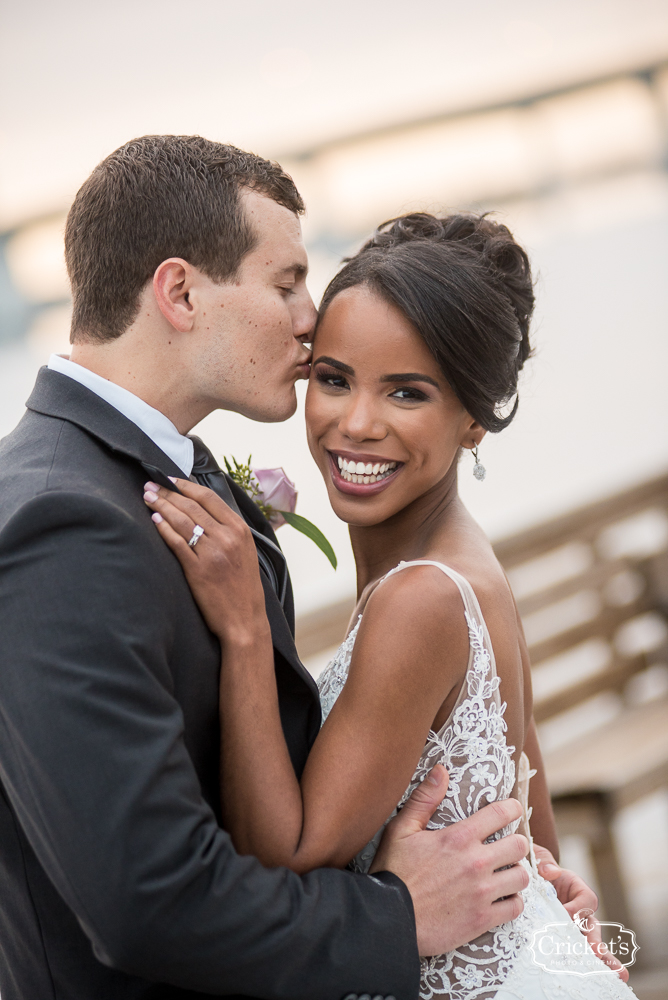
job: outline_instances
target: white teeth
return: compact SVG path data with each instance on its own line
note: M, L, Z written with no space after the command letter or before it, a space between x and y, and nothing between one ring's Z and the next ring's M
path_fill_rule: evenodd
M397 468L397 462L383 463L364 463L346 459L341 456L337 456L337 462L341 477L346 481L358 484L369 485L381 480Z

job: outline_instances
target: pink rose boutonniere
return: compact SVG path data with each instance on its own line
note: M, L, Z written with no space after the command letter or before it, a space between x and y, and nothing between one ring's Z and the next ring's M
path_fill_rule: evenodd
M294 514L298 495L294 484L290 481L282 468L262 469L251 468L252 473L259 487L259 492L254 498L256 503L262 506L269 521L275 529L287 523L282 513L283 510Z
M253 500L275 529L286 523L307 536L320 548L336 570L337 559L332 546L320 530L311 522L295 512L297 497L297 490L282 468L256 469L251 466L251 455L246 464L239 463L233 456L230 463L225 456L224 460L228 474Z

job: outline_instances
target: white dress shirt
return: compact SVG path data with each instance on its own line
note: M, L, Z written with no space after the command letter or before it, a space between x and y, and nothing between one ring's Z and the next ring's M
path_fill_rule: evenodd
M107 402L140 428L183 472L186 479L191 475L194 459L194 444L188 437L181 435L173 423L162 413L128 390L75 363L60 355L52 354L48 363L48 368L67 376L82 384Z

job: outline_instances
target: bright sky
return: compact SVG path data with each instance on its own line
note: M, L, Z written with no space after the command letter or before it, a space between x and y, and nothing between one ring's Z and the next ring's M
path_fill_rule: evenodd
M87 0L28 0L3 7L0 57L0 225L67 204L82 180L103 156L135 134L193 131L276 157L320 140L414 117L515 96L658 59L668 52L668 4L663 0L477 0L418 0L407 6L404 0L338 0L336 5L304 0L282 4L262 0L247 5L221 0L117 0L112 4L91 3Z
M668 4L663 0L423 0L341 0L335 5L300 0L233 5L226 0L119 0L107 5L81 0L24 0L23 4L4 5L0 57L0 228L45 212L66 209L79 185L100 159L133 135L168 132L199 133L279 158L327 139L436 113L491 103L665 59L668 54ZM490 472L484 485L473 481L468 462L462 468L462 491L476 518L495 537L664 470L668 453L668 398L665 393L667 292L665 280L668 185L665 173L651 171L571 191L558 189L544 202L511 211L508 221L530 250L538 276L537 355L529 367L519 415L509 431L485 441L483 459ZM286 425L259 425L219 412L206 420L201 432L217 454L253 455L259 465L283 464L300 489L300 511L327 531L342 561L337 575L307 541L288 528L281 529L301 609L331 600L352 589L353 565L344 525L329 510L323 486L306 449L301 411ZM0 358L0 437L19 419L37 367L54 347L66 349L67 311L62 311L62 344L35 330L27 342L6 347ZM45 252L57 249L54 298L63 265L59 240L52 240ZM321 291L315 254L313 293ZM44 267L38 271L43 294L48 293ZM409 159L404 171L411 176L418 166Z

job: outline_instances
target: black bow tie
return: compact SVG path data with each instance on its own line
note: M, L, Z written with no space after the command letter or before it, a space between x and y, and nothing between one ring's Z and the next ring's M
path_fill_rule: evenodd
M191 479L217 493L239 516L243 516L233 495L226 477L210 451L198 437L193 435L191 439L194 447L194 460ZM259 563L269 580L280 601L284 605L288 579L287 567L282 551L269 539L264 536L249 524L255 540Z

